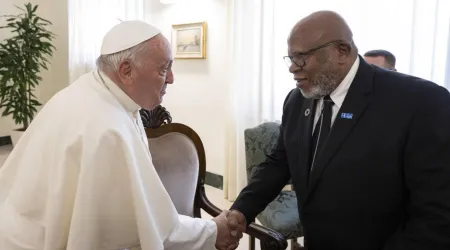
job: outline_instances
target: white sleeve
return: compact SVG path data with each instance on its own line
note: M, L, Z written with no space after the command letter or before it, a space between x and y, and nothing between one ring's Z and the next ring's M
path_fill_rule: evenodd
M216 250L215 246L217 234L217 228L216 223L212 220L207 220L198 218L194 218L182 215L178 215L179 221L178 225L171 233L166 239L164 243L164 248L167 250L178 250L182 249L199 250Z

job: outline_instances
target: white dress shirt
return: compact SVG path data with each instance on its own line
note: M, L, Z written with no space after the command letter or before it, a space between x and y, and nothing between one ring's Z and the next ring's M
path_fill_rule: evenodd
M358 69L360 61L359 57L357 57L353 65L347 75L334 91L329 95L334 104L332 108L332 115L331 126L333 125L338 112L342 105L344 101L350 87L354 79ZM323 98L317 101L317 103L315 116L314 121L314 126L312 132L313 133L317 123L320 117L323 107Z

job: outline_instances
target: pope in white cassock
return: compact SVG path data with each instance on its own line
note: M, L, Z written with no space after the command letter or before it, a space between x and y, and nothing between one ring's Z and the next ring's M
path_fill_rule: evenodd
M171 70L172 58L169 41L154 27L141 21L126 21L115 26L105 36L97 63L98 70L85 74L69 86L55 95L42 109L12 152L0 171L0 250L99 250L140 249L148 250L169 249L183 250L204 249L235 249L242 234L232 236L227 225L226 211L212 220L205 220L179 215L153 167L145 133L139 113L140 107L151 110L161 103L167 84L173 84L173 74Z

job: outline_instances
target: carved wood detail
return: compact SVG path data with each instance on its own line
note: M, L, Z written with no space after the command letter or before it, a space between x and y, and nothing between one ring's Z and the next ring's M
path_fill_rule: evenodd
M150 111L143 109L140 110L140 114L142 119L143 125L146 128L150 128L154 129L170 123L172 122L172 118L169 112L163 106L159 105L154 109Z

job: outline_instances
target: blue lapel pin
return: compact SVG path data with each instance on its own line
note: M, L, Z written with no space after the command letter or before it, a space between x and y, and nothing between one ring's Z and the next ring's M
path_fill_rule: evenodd
M352 119L353 115L352 113L341 113L341 118L344 119Z

